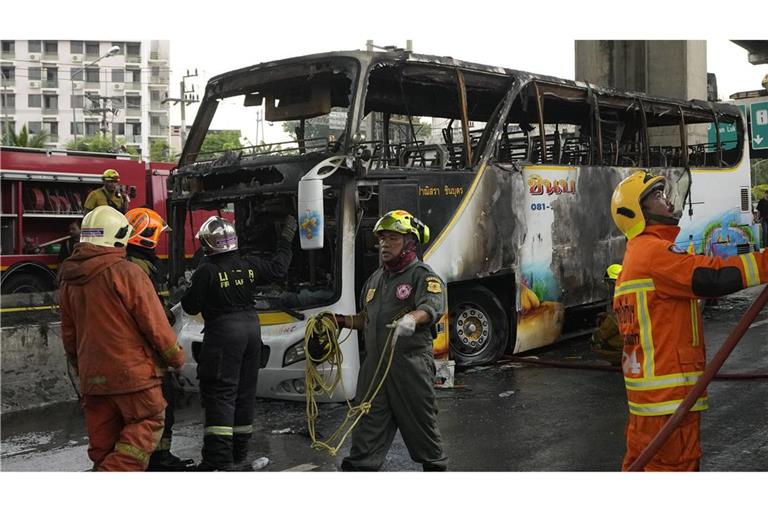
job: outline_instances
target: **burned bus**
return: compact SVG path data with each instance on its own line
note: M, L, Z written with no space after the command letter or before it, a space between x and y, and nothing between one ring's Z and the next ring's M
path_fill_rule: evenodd
M334 52L265 63L222 74L210 80L177 169L169 177L168 212L173 229L169 264L172 284L181 282L190 271L185 265L183 226L197 210L225 211L234 216L242 251L270 255L286 214L299 217L301 239L295 243L292 265L285 281L264 286L256 297L265 348L258 395L301 400L304 390L302 341L306 317L321 311L355 313L361 284L379 264L373 225L384 212L407 209L429 226L433 237L423 249L423 258L448 284L449 308L435 343L435 354L448 352L458 365L486 364L507 352L518 353L550 344L562 336L571 311L602 304L610 298L601 278L608 265L622 260L625 241L610 219L610 198L616 183L639 167L672 176L691 175L693 183L679 242L685 249L710 255L753 250L757 232L751 223L750 180L742 117L736 107L699 101L681 101L613 90L579 82L397 50L384 52ZM236 126L237 121L246 134L258 126L259 140L216 151L204 149L217 128ZM345 390L331 400L353 397L359 356L355 332L343 345ZM178 324L182 343L191 346L202 339L200 319L186 318ZM720 134L726 126L735 139L721 140Z

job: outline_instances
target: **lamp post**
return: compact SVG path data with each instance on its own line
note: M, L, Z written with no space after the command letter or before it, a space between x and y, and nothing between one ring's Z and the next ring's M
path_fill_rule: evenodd
M95 64L105 58L113 56L120 52L120 47L116 45L110 48L107 53L90 63L85 64L73 73L71 77L71 104L73 116L73 123L72 123L75 146L77 145L77 130L75 106L74 104L75 78L78 73L83 74L86 68Z

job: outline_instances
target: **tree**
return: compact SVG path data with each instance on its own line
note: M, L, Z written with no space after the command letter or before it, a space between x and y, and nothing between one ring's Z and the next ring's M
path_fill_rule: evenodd
M164 140L153 140L150 147L150 160L154 162L174 162L177 160L178 156L172 153L168 141Z
M115 144L117 148L113 147L111 136L107 137L98 132L97 134L78 138L77 142L70 140L66 145L66 149L71 150L96 152L113 153L119 152L118 148L124 148L124 152L133 155L139 155L134 147L126 146L126 139L123 137L117 137Z
M43 148L51 135L43 129L38 133L31 136L30 138L26 124L22 126L19 135L10 130L6 131L3 140L3 145L8 146L38 148Z
M215 130L207 133L200 150L200 153L212 153L225 151L243 147L243 145L240 141L241 134L240 130Z

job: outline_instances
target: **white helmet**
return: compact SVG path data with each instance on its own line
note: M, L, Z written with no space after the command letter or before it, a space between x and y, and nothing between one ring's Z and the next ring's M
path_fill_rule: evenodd
M235 228L229 221L217 216L212 216L201 225L196 237L200 241L205 255L207 256L229 252L237 250L238 246L237 236Z
M90 243L94 245L108 247L125 247L132 230L125 216L117 210L109 206L104 205L97 207L86 215L82 221L80 241Z

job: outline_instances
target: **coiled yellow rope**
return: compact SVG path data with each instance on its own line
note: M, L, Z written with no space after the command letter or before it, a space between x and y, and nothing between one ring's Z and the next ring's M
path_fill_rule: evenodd
M306 359L305 372L306 394L306 412L312 448L327 451L331 456L335 456L347 437L362 417L370 411L371 404L381 388L391 367L394 352L392 341L394 329L391 330L368 388L356 407L347 399L347 413L341 425L324 441L317 440L315 427L318 411L315 394L322 391L330 396L339 384L344 388L341 369L343 360L341 345L349 336L340 341L338 339L339 327L334 314L327 312L323 312L308 319L305 331L304 348ZM310 339L322 346L322 355L315 357L311 356L309 350ZM389 352L386 365L380 379L374 388L387 352ZM327 382L326 375L333 376L331 382ZM328 365L322 371L317 368L321 365Z

